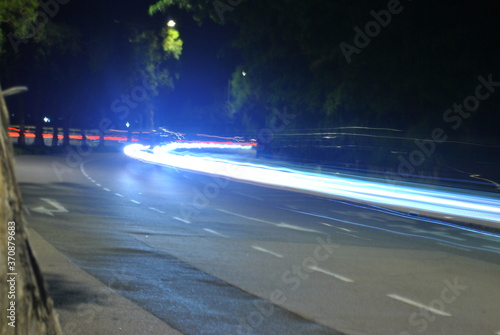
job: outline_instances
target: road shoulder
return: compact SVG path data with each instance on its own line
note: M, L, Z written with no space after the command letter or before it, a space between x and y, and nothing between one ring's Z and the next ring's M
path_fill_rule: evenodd
M77 266L56 249L33 229L29 229L29 240L40 267L48 284L50 294L54 302L55 308L59 316L61 327L66 335L77 334L81 335L100 334L128 334L132 335L151 334L182 335L181 333L172 328L164 322L111 289L106 285Z

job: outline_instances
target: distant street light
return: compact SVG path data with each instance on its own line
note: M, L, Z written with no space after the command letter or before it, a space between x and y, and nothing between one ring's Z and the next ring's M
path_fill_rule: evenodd
M175 27L176 23L174 20L170 20L167 22L167 26L172 28Z
M44 119L44 122L49 123L51 122L49 121L51 121L49 117L44 117L43 121Z
M129 122L125 122L127 123L125 124L128 129L130 127L130 123Z
M247 73L244 71L242 71L242 75L245 76L246 76Z

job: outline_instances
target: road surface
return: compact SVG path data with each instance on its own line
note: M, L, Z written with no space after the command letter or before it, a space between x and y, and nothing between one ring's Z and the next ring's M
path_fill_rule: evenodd
M413 216L356 203L245 184L141 163L119 154L92 154L81 160L66 156L16 156L16 173L22 190L30 227L80 267L119 293L185 334L399 334L500 334L500 237L425 221ZM56 307L64 302L56 300Z

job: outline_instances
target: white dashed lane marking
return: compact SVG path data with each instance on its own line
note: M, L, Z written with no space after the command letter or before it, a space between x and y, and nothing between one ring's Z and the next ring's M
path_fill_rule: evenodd
M114 193L115 195L120 197L124 197L124 196L118 193Z
M262 198L248 194L247 194L240 192L233 192L233 193L241 196L250 198L255 199L261 201L263 201L263 198Z
M224 235L215 231L210 229L204 228L204 230L215 235L226 238L228 237Z
M333 277L342 281L350 283L355 282L351 279L346 277L332 272L318 267L316 266L308 266L309 269L314 271L322 273Z
M232 215L243 218L259 222L275 225L276 223L268 221L255 218L239 214L221 209L216 209L217 211Z
M428 311L438 315L445 316L452 316L452 315L444 311L437 309L434 308L430 306L427 306L418 302L409 299L395 294L388 294L387 296L394 299L405 303L414 306Z
M320 222L320 224L331 227L341 230L352 233L355 232L355 231L345 228L334 226L334 225L322 222Z
M180 221L184 223L190 224L192 223L188 220L183 219L178 217L173 217L173 219Z
M161 210L157 209L153 207L150 207L148 208L159 213L164 214L165 212Z
M285 223L277 223L273 222L243 215L228 211L221 209L216 209L217 211L232 215L250 220L254 221L273 225L280 228L285 228L290 229L307 232L320 233L319 231L298 226Z
M362 237L352 234L341 232L339 233L346 235L347 235L352 237L361 239L369 241L371 241L371 239Z
M132 199L130 199L130 201L136 204L142 204L140 202Z
M349 233L353 233L357 232L352 230L340 227L335 226L327 223L322 222L318 222L323 225L341 230L342 230L341 233L352 237L362 239L364 240L371 241L371 239L358 236L359 235L349 234ZM347 233L345 232L350 232L348 233Z
M271 251L261 247L254 245L251 246L251 247L256 250L273 255L274 256L279 258L283 258L284 256L275 252Z
M278 227L283 228L291 229L300 231L309 232L320 233L319 231L311 229L305 228L301 228L303 227L288 224L284 223L279 223L281 224L273 224Z

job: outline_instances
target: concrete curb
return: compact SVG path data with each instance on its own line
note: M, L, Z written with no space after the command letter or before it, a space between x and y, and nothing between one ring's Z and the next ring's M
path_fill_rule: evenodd
M67 335L126 334L134 335L149 334L182 335L182 334L134 303L111 289L106 285L80 268L67 258L34 230L29 227L28 231L30 244L46 280L50 294L54 302L55 309L59 315L59 319L63 333Z

